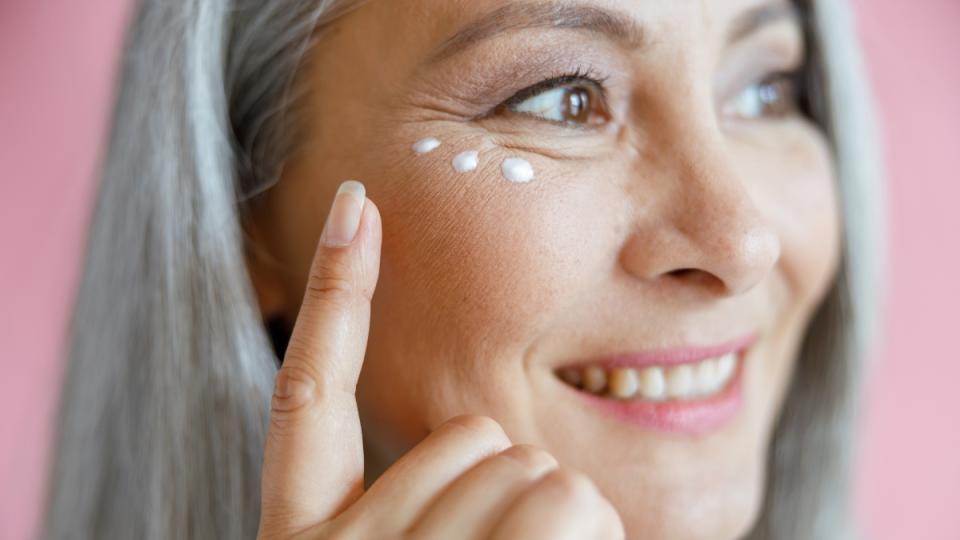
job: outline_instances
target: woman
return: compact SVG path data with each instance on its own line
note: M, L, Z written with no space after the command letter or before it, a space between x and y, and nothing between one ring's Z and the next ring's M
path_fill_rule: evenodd
M553 538L840 538L850 533L845 486L858 366L874 309L878 187L848 16L839 3L732 0L711 2L482 0L310 1L144 1L131 29L113 130L72 327L72 347L45 533L50 538Z

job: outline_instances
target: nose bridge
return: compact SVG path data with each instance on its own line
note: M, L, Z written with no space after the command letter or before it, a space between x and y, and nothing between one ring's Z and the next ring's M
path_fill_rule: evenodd
M639 223L635 239L638 245L628 246L624 261L629 271L647 280L668 276L682 277L690 283L703 284L705 274L713 277L708 281L719 285L724 294L740 294L750 289L763 279L775 265L780 255L779 237L773 228L764 218L743 180L737 173L719 135L704 129L699 137L687 132L686 137L674 139L671 158L660 163L672 163L670 171L659 171L669 176L657 184L664 190L656 200L655 219Z

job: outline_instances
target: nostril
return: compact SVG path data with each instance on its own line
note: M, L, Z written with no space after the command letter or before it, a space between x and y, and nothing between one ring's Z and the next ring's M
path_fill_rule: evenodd
M687 285L693 285L701 287L711 291L721 293L726 287L722 279L715 275L702 269L694 268L680 268L667 272L666 276L672 279Z
M668 273L670 276L682 279L685 279L692 273L698 272L698 270L693 268L682 268L671 271Z

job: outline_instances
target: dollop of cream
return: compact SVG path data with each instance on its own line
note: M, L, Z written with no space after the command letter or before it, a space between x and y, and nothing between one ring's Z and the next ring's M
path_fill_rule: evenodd
M441 145L441 141L434 137L427 137L416 142L412 147L415 152L419 154L425 154L430 152L434 150Z
M530 182L534 177L534 171L530 162L525 159L516 157L510 157L503 160L501 170L504 177L511 182L522 183Z
M458 172L463 173L472 171L477 168L479 161L479 151L468 150L470 151L465 151L458 154L453 158L452 163L453 168Z

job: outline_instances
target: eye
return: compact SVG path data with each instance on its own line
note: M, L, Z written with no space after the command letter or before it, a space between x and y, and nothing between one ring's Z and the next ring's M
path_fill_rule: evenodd
M573 85L555 88L545 91L524 100L511 107L512 111L537 117L557 123L583 125L602 125L609 120L609 114L602 95L598 90L587 84L577 86Z
M780 118L794 114L799 108L797 74L789 73L777 73L760 82L744 88L723 111L728 115L743 119L758 119L764 117Z
M610 121L611 115L607 104L602 82L580 74L571 74L540 82L519 92L498 107L498 112L525 115L562 125L577 127L600 127Z

